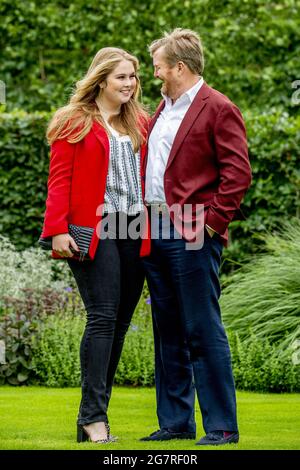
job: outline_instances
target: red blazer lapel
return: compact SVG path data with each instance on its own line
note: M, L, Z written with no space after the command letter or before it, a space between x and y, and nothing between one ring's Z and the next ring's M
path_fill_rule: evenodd
M210 92L210 87L204 82L199 91L194 99L183 120L179 128L174 140L166 168L166 170L168 169L176 155L184 139L190 130L194 122L202 111L206 105Z

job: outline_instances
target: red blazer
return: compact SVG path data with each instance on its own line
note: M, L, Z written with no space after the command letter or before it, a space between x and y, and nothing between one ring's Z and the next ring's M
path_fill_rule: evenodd
M48 194L46 202L46 210L44 216L44 223L41 237L48 237L68 232L68 223L95 228L101 220L101 215L96 214L98 206L104 203L104 198L109 160L109 141L105 129L99 124L95 122L90 131L81 141L75 144L68 143L66 139L56 141L52 144L48 182ZM95 230L90 246L89 255L93 260L99 240ZM150 251L150 241L148 237L142 240L140 255L145 257ZM141 146L141 167L142 169L145 156L145 145ZM52 251L52 258L62 258L57 254ZM144 183L142 179L142 189L144 194Z
M227 97L210 87L204 82L191 105L182 122L176 135L169 157L164 176L164 186L167 204L171 206L176 203L181 205L188 204L203 204L205 209L205 223L219 233L226 247L228 239L228 225L234 219L242 219L239 207L242 199L251 182L251 170L248 155L245 126L240 111ZM149 135L164 105L162 100L150 124ZM144 173L146 168L146 158L145 160Z

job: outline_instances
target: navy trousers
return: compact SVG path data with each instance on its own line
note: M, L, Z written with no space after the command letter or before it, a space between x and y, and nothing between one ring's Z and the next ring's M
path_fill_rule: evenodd
M186 251L186 241L176 238L176 230L171 222L171 239L163 239L161 223L165 215L156 215L159 219L159 238L152 240L151 256L143 259L151 298L155 347L155 371L157 410L160 429L167 429L178 432L195 432L194 404L196 392L202 415L203 426L206 433L214 430L237 431L235 387L232 372L230 349L224 327L222 323L219 302L220 293L219 270L222 251L222 244L217 234L212 239L205 230L204 243L202 249Z

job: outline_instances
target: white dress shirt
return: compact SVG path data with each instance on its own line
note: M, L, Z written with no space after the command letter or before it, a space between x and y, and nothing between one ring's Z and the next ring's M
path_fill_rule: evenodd
M170 153L175 137L185 115L204 81L202 76L199 81L191 88L183 94L172 105L172 100L167 96L163 95L165 102L165 107L161 112L153 128L149 138L148 149L148 154L146 174L145 199L147 203L152 203L157 202L162 203L166 202L164 187L164 174Z

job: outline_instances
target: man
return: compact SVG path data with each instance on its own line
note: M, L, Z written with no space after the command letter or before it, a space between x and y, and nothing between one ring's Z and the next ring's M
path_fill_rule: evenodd
M178 28L150 44L150 52L153 59L155 77L163 81L162 92L163 98L150 125L148 157L146 165L146 190L145 197L151 219L151 224L158 226L158 237L154 237L150 256L145 259L146 274L151 296L155 345L155 369L157 412L160 429L141 440L156 441L175 439L195 439L194 397L196 391L202 415L203 426L206 434L197 445L218 445L238 442L239 438L236 414L236 400L229 345L222 321L218 299L220 295L219 275L220 259L223 246L227 244L229 223L240 214L240 203L251 181L251 171L248 158L245 128L240 111L227 97L207 85L202 77L204 65L203 50L199 36L194 31ZM179 237L174 213L170 208L200 205L204 208L202 230L203 246L195 250L188 249L186 239ZM170 237L163 236L163 221L170 217ZM197 214L192 214L193 222L197 221Z

